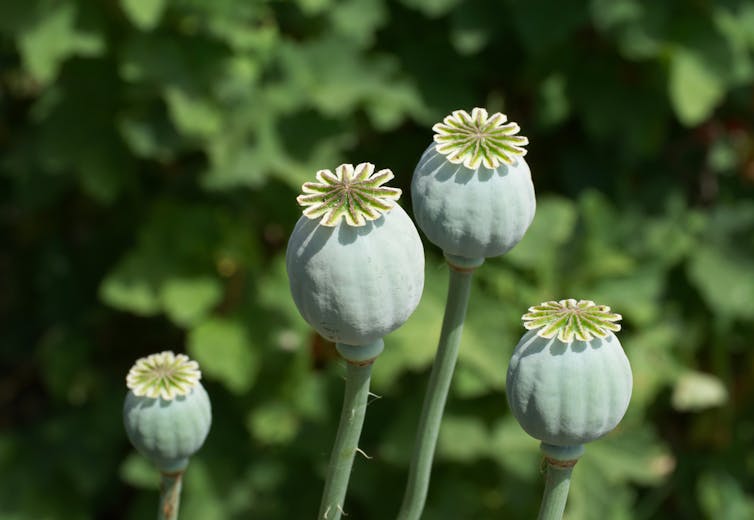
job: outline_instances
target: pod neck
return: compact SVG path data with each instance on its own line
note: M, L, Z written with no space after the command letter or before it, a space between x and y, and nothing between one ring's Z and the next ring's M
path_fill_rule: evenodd
M364 345L353 345L341 343L336 343L336 348L339 353L348 363L360 366L371 365L384 349L384 342L381 338L371 343Z
M445 259L451 269L461 272L471 272L483 264L485 259L483 258L469 258L444 252Z

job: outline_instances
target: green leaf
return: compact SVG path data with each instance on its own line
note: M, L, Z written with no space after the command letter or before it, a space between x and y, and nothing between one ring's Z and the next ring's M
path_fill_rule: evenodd
M187 102L208 103L201 97L218 84L218 78L222 76L229 50L219 42L202 37L196 34L189 35L167 34L158 31L147 33L133 31L127 34L127 38L121 43L118 58L118 70L122 80L125 84L142 82L160 87L166 90L178 90L178 103Z
M631 519L633 510L633 500L631 489L626 484L631 481L646 486L657 486L666 480L675 467L675 460L668 450L661 444L649 427L638 430L634 429L614 432L599 440L589 443L574 472L568 499L569 514L574 518L589 520L602 520L608 518Z
M722 381L718 378L712 375L694 371L685 371L677 381L672 396L671 401L674 409L681 411L700 411L708 408L722 406L728 401L728 392Z
M165 9L167 5L165 0L120 0L121 7L133 24L138 28L146 31L154 29L159 23Z
M754 46L750 46L751 34L754 11L750 4L739 6L738 12L722 6L716 8L713 14L714 23L718 33L722 35L727 44L726 52L727 58L722 72L732 85L737 85L749 83L754 75L754 63L750 51Z
M296 0L296 2L303 12L312 15L320 13L332 7L333 0Z
M641 19L643 12L642 4L636 0L591 0L590 7L592 18L596 27L602 31L608 31L618 26L631 22L635 22Z
M179 131L190 137L211 137L219 132L223 124L221 111L211 102L198 96L191 95L181 89L173 88L168 88L165 93L165 97L171 118Z
M740 6L740 10L737 14L737 18L742 32L746 37L749 48L754 50L754 4L746 3Z
M567 41L570 35L589 20L588 3L580 0L575 0L556 2L550 2L546 0L530 0L525 2L511 2L511 9L518 36L528 51L535 54L543 53Z
M71 55L96 56L102 53L105 47L105 42L99 34L82 31L76 27L76 5L72 3L59 3L55 8L49 11L31 27L21 34L19 40L19 48L26 67L37 80L43 83L47 83L54 79L63 62Z
M407 112L414 115L422 110L421 97L414 86L402 76L399 62L393 56L381 55L367 58L361 55L351 46L346 46L334 35L328 35L304 44L288 42L280 48L280 64L286 75L285 91L277 92L275 100L283 100L290 105L288 109L302 105L311 105L328 118L342 119L361 104L366 104L374 124L384 128L392 127L400 123Z
M469 462L488 455L490 442L488 429L482 420L477 417L464 417L452 415L444 415L438 439L437 452L439 457L456 462Z
M223 294L222 285L215 279L207 277L198 277L194 278L169 278L161 285L160 296L164 310L175 323L182 325L191 325L204 318L215 305L221 301Z
M727 250L711 245L700 245L692 257L688 266L689 277L698 289L706 302L714 312L744 319L754 318L754 305L752 305L752 295L754 295L754 272L751 259L744 256L734 250Z
M137 453L131 453L126 458L121 465L119 469L119 473L121 480L131 486L140 488L153 490L158 489L160 480L159 473L151 462L141 455Z
M259 366L259 360L244 327L239 323L226 318L210 318L200 324L189 332L187 340L190 356L198 362L202 371L206 376L220 380L230 391L240 394L247 392L253 386Z
M210 141L206 150L208 155L210 164L202 179L204 188L211 190L219 190L228 189L240 186L257 187L263 185L267 177L268 170L275 164L276 156L277 142L263 138L258 138L256 143L251 143L248 135L232 133L224 134L217 134Z
M387 8L382 0L347 0L339 3L337 8L330 11L334 29L355 42L359 46L371 45L374 41L374 35L378 28L384 24L387 19Z
M216 276L220 265L224 263L234 270L248 262L255 252L254 238L247 233L244 226L211 206L180 204L165 202L154 207L139 230L136 246L124 256L105 278L100 287L100 295L106 303L117 308L144 315L152 315L164 310L181 324L193 323L218 302L221 296ZM183 301L189 297L193 301Z
M491 457L506 471L525 481L530 481L540 476L540 464L542 455L539 448L540 442L530 436L525 432L511 415L507 416L496 423L491 434L489 450Z
M180 511L180 520L204 520L213 518L228 518L232 517L227 509L224 495L228 491L224 488L217 488L217 477L207 462L196 456L191 459L191 471L187 471L184 478L184 488L181 496Z
M673 54L670 67L669 92L672 105L679 120L686 126L692 126L698 124L707 119L715 108L722 100L726 92L725 85L721 77L697 55L685 50L681 49Z
M697 497L707 517L722 520L734 520L754 517L754 499L745 493L738 480L726 472L716 472L708 471L701 474L697 482Z
M648 486L661 484L670 475L675 467L675 460L672 454L661 441L650 426L635 427L619 425L616 430L601 439L590 444L580 462L583 473L592 472L606 483L615 484L629 481ZM584 487L585 496L590 496L593 491Z
M116 123L120 134L134 155L140 158L155 159L161 162L170 162L183 147L184 141L164 114L137 114L123 114Z
M269 402L253 410L247 417L246 426L255 438L262 443L282 445L287 444L294 439L300 428L300 422L294 411L289 406L279 403L273 402Z
M451 11L462 0L402 0L402 3L407 6L418 10L427 16L434 18L439 17Z
M645 326L638 328L634 334L626 335L621 331L621 341L632 366L634 385L628 415L642 414L645 409L653 404L658 394L667 387L674 383L682 369L681 363L673 354L673 348L688 341L688 331L684 330L681 322L674 321L671 316L665 315L654 326Z
M643 222L641 227L643 232L638 238L642 249L642 253L651 259L653 263L659 264L664 268L675 265L694 251L697 244L699 231L704 229L705 215L686 210L685 203L681 202L684 207L670 207L662 217Z
M425 106L420 93L414 85L402 79L386 80L381 87L376 87L366 97L366 109L370 119L375 128L381 131L393 130L406 120L406 115L410 115L418 119L426 114Z
M465 4L463 8L454 10L450 18L451 23L450 40L457 52L462 55L471 55L476 54L486 47L493 38L497 27L494 19L489 16L489 12L482 3L471 2Z
M645 325L658 319L661 314L661 293L664 287L664 270L647 268L636 270L628 276L616 278L606 278L600 281L592 288L588 292L589 299L609 305L616 311L640 326Z
M46 335L40 343L38 351L40 363L40 371L47 389L55 398L75 406L80 405L88 400L96 385L91 376L89 360L93 346L89 335L74 335L68 330L61 328Z
M225 42L234 49L240 52L233 57L236 59L247 59L251 57L267 57L274 54L281 32L274 13L267 2L237 2L211 3L201 2L196 13L197 18L201 18L200 23L205 23L209 32L215 37Z
M553 74L540 83L539 98L537 105L538 119L542 125L546 127L555 126L564 121L571 114L571 107L566 92L565 76L558 74Z
M153 272L154 266L147 258L136 255L129 255L105 278L100 286L99 294L101 299L107 304L115 308L127 310L136 314L148 316L156 314L161 310L161 305L156 277L149 274Z
M540 267L552 266L556 260L558 248L569 240L573 232L577 217L577 210L575 205L570 199L548 196L537 201L537 207L534 220L519 244L506 254L505 258L517 267L533 269Z
M601 277L621 277L634 273L637 267L638 260L622 248L620 238L629 235L631 222L620 217L617 209L602 193L592 190L583 194L579 200L585 231L585 251L579 267L589 279ZM566 271L561 274L568 275Z

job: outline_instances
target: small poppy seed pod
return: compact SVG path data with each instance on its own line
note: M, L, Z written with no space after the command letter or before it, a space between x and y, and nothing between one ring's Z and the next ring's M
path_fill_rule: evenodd
M362 163L355 166L344 163L333 172L326 170L317 171L318 182L305 183L297 202L306 208L290 236L286 254L286 264L292 296L302 316L323 337L333 342L351 345L373 344L405 322L415 309L422 294L424 279L424 255L420 237L410 218L396 202L401 190L381 186L394 176L387 168L374 173L374 164Z
M125 428L129 439L136 449L151 461L163 472L176 472L185 469L189 458L203 445L211 426L211 407L209 397L199 381L201 376L198 364L182 354L166 351L137 360L127 375L127 385L129 390L124 403L123 416Z
M620 330L620 314L611 313L609 306L597 305L593 301L568 299L548 302L530 308L523 318L527 331L516 346L508 369L506 385L508 403L514 416L528 434L546 444L554 446L576 446L598 439L616 427L626 412L632 392L632 374L630 364L614 332Z
M414 172L411 189L414 216L419 227L431 241L442 249L445 254L468 258L484 258L502 255L519 242L533 220L536 203L529 167L523 158L528 139L518 135L519 126L499 112L489 116L486 110L475 107L470 115L465 110L457 110L432 128L435 132L434 141L424 152Z

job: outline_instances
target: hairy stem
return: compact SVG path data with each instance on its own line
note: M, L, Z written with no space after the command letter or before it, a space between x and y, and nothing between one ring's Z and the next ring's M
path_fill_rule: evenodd
M566 467L552 465L548 460L546 474L546 483L540 510L538 516L538 520L561 520L564 512L570 485L570 477L574 466Z
M348 362L347 367L345 393L342 411L335 442L332 451L318 518L322 520L339 520L343 512L343 506L354 459L357 450L366 410L371 372L371 361L364 364Z
M541 448L545 455L546 468L546 480L544 493L539 513L538 520L561 520L565 509L573 468L584 451L583 445L567 446L556 446L542 443Z
M433 366L420 418L408 480L398 520L419 520L424 507L428 490L433 459L441 422L458 354L470 291L473 268L463 268L455 267L451 264L449 285L444 316L437 354Z
M182 484L183 471L169 473L165 472L161 472L160 495L160 501L158 513L158 520L177 520L179 507Z

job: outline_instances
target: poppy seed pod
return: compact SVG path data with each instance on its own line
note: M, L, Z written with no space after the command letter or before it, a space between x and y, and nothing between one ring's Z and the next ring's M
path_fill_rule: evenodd
M434 141L424 152L413 174L411 190L415 220L429 240L441 248L445 254L468 258L486 258L504 254L519 242L533 220L536 206L535 196L529 168L523 157L528 138L517 135L520 127L499 112L489 116L486 110L475 107L470 115L465 110L457 110L434 126Z
M614 332L620 330L620 315L610 312L609 306L597 305L593 301L568 299L547 302L531 308L523 317L525 327L530 330L523 335L515 349L508 369L506 385L508 403L514 416L528 434L546 444L557 446L575 446L598 439L616 427L626 412L632 392L632 374L629 362Z
M415 226L402 208L395 203L402 190L381 186L394 176L387 168L374 173L374 164L362 163L355 166L344 163L333 171L323 170L317 172L317 182L306 182L297 202L306 208L295 226L287 245L286 264L292 296L302 316L320 335L333 342L352 345L365 345L374 343L404 323L416 308L422 294L424 279L424 257L422 244Z
M156 465L162 472L174 472L183 470L188 465L188 460L203 444L211 426L211 407L208 395L199 381L201 376L198 364L182 354L165 351L138 360L128 373L127 384L129 390L124 403L123 416L125 428L129 439L136 449Z

